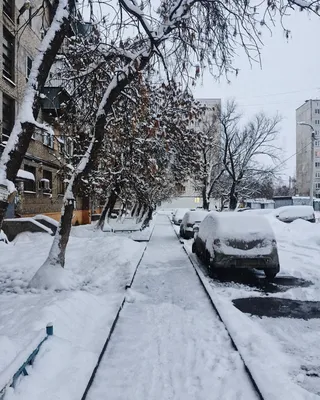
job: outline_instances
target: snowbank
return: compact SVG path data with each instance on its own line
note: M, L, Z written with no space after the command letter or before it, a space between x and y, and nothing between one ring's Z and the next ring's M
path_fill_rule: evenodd
M60 399L77 400L81 397L119 306L125 294L125 286L130 282L136 266L142 254L145 244L137 243L127 238L107 235L93 230L93 226L73 227L67 252L65 271L73 279L73 290L56 292L51 290L43 291L28 288L28 282L47 257L53 238L46 234L29 232L18 235L10 245L0 242L0 355L0 376L12 362L28 345L48 322L52 320L54 327L54 336L44 343L38 355L34 366L29 368L29 376L23 378L14 391L10 389L7 398L19 400L51 400Z

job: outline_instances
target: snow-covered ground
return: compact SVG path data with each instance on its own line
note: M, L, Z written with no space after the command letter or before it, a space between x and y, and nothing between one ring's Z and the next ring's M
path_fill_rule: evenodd
M4 400L80 400L122 299L126 295L127 302L120 315L119 322L97 375L98 379L89 393L90 400L104 399L107 392L110 399L156 400L163 399L250 399L255 397L238 353L233 350L224 327L213 311L181 246L174 233L180 228L170 225L166 215L161 215L158 219L151 241L140 266L132 289L125 294L125 285L129 283L145 246L125 237L94 230L94 225L73 227L66 262L66 273L74 282L71 290L58 292L33 290L27 287L29 280L45 259L53 238L46 234L22 234L11 244L0 243L0 385L4 371L50 321L54 323L54 336L44 343L28 376L21 379L15 390L9 389ZM215 295L228 326L247 361L252 366L267 399L289 398L296 399L314 399L320 394L318 334L320 330L320 319L305 319L256 317L240 311L233 304L234 299L254 297L272 300L272 298L320 301L319 257L320 225L298 220L288 225L271 218L272 226L277 238L281 265L281 271L273 284L264 286L263 272L254 283L238 280L215 280L204 278ZM190 253L192 240L184 242L186 249ZM196 258L191 254L192 261L198 262Z
M257 278L256 282L235 279L231 276L226 280L208 279L216 295L224 301L224 307L232 318L228 321L234 329L243 334L243 339L248 342L248 334L237 328L245 324L244 316L254 322L249 325L253 339L263 337L267 333L269 337L263 345L270 348L270 363L274 357L274 348L278 349L278 366L282 365L293 382L313 393L320 395L320 370L319 366L320 352L319 341L320 319L308 319L307 311L304 319L297 319L286 317L270 318L265 316L260 317L242 313L233 306L232 300L241 298L254 297L275 298L306 301L320 301L320 259L319 255L320 243L320 224L314 224L301 220L297 220L290 224L285 224L271 217L267 217L270 222L277 238L281 269L273 284L264 286L263 272L261 275L261 279ZM192 239L183 244L193 260L199 265L199 261L191 252ZM314 308L319 309L319 303L314 303ZM259 358L259 350L255 353ZM264 360L269 357L265 356Z
M48 339L43 345L29 376L22 379L14 391L10 388L5 399L37 400L79 400L83 392L94 367L111 325L125 294L125 286L130 283L136 266L145 248L145 244L135 242L128 238L96 232L92 226L73 227L67 254L65 270L74 283L72 290L59 292L34 290L27 287L30 279L46 258L53 239L50 235L38 233L26 233L19 235L9 246L0 241L0 385L5 372L23 349L27 348L39 331L44 328L49 321L54 324L54 336Z
M224 327L212 307L204 291L166 216L159 216L151 241L144 256L133 285L121 314L109 346L103 358L91 389L88 394L88 400L121 400L125 399L140 400L205 400L238 399L249 400L258 398L246 373L239 354L234 350Z

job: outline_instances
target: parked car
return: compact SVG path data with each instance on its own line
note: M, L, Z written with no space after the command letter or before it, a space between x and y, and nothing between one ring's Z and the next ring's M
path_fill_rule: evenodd
M195 224L200 224L204 218L208 215L208 211L201 210L201 211L197 210L195 211L190 211L186 212L184 216L180 225L180 236L185 239L188 239L193 238L194 234L193 228Z
M314 210L312 206L302 205L293 205L289 206L285 206L275 209L273 215L279 220L283 222L289 223L292 222L297 219L303 219L310 222L315 223L316 219Z
M280 269L276 240L270 224L265 217L248 213L223 213L213 212L208 214L200 224L198 233L195 234L195 239L191 249L208 267L210 276L215 271L226 268L252 268L263 270L267 278L272 279L276 276Z
M187 211L191 211L190 210L189 208L177 208L173 216L172 220L175 225L180 225L184 216Z

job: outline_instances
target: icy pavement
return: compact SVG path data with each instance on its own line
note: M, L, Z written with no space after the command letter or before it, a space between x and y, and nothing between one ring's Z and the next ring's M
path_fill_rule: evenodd
M185 400L210 399L225 400L242 399L249 400L258 398L246 373L239 355L232 346L225 328L216 315L203 289L166 216L158 216L157 224L133 285L127 296L127 302L123 309L109 346L103 358L92 386L88 394L87 400L104 400L107 395L108 400Z

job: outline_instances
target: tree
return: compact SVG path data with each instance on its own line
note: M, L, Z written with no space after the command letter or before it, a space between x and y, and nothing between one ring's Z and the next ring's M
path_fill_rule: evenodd
M240 115L237 111L236 102L232 101L227 104L225 111L221 112L222 145L224 150L223 159L223 163L231 182L229 193L229 205L230 209L236 209L239 194L238 190L252 184L256 180L264 179L268 176L273 175L277 172L277 168L275 164L280 162L280 150L276 145L276 141L279 129L279 124L281 120L280 116L268 117L262 113L258 114L242 128L240 125ZM268 165L263 162L272 160L273 165Z
M124 61L114 74L114 78L107 84L103 98L100 104L93 133L95 137L85 169L89 168L95 158L103 139L103 134L105 122L115 100L135 77L152 62L162 63L167 74L171 72L181 75L185 82L192 81L191 71L195 71L195 78L206 67L216 77L225 73L239 72L233 64L233 58L240 44L251 61L260 59L261 31L273 24L278 16L283 19L291 9L307 10L318 15L320 1L283 0L263 1L258 4L251 5L247 0L224 2L200 0L171 0L161 1L159 9L154 13L150 0L145 1L138 6L136 0L119 0L112 4L97 0L98 5L103 3L101 21L106 21L109 10L116 16L107 24L105 31L110 39L103 42L104 56L117 55ZM2 190L0 209L0 228L8 205L6 191L12 191L14 181L31 139L39 105L39 97L54 58L67 32L74 9L74 0L54 0L54 7L56 12L50 27L40 47L39 55L34 62L26 92L25 99L15 125L0 162L0 183ZM96 20L93 2L89 1L92 14L92 20ZM136 31L130 38L127 34L128 26Z
M203 205L203 209L208 210L210 203L210 199L215 189L225 170L224 164L222 163L221 154L219 115L221 111L219 107L207 107L199 118L200 125L199 138L200 144L199 159L193 174L195 185L195 189L201 192Z
M60 256L52 254L60 248L66 238L62 239L62 233L68 231L71 220L75 188L85 175L93 169L105 136L105 127L110 113L116 100L123 95L124 89L134 81L143 70L156 63L162 67L168 77L179 74L186 84L193 81L207 67L215 77L239 71L232 63L235 53L240 44L252 61L260 58L261 29L273 23L277 16L284 17L290 8L301 8L318 14L320 0L308 2L289 0L263 1L257 5L250 5L247 0L225 2L201 0L162 0L158 10L154 13L150 0L137 4L136 0L119 0L112 3L97 1L105 6L99 8L103 14L101 20L104 26L109 11L113 14L105 29L106 35L102 43L93 45L99 49L104 60L117 60L117 68L110 71L110 78L104 82L103 95L97 109L95 121L88 138L89 144L70 179L64 200L64 206L61 220L49 259L61 266ZM1 159L0 182L2 188L11 190L17 173L28 147L34 128L38 98L52 63L50 57L54 58L56 48L60 47L66 32L65 28L70 22L72 6L67 4L67 0L56 0L57 12L40 49L40 56L34 64L22 109ZM0 228L8 202L6 195L2 195L0 206ZM47 65L42 63L46 54L50 55ZM94 3L90 1L94 21ZM127 35L134 30L133 36ZM93 63L91 70L97 65ZM263 16L258 20L259 15Z

